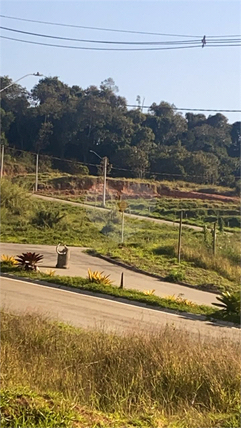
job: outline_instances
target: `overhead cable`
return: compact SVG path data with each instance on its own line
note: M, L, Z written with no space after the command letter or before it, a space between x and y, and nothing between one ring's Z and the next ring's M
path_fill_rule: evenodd
M150 35L159 36L180 37L193 38L193 37L197 38L204 37L201 35L192 35L167 33L151 32L144 31L128 30L108 28L89 26L78 25L53 22L47 21L37 20L11 16L0 14L1 18L20 21L48 25L65 27L72 28L77 28L81 29L94 30L111 32L126 33L133 34ZM239 35L208 35L207 38L232 38L241 37L240 33Z
M19 42L31 44L36 45L53 47L80 50L104 51L150 51L173 50L185 49L196 48L200 48L201 44L197 45L192 44L190 45L176 46L154 47L131 48L114 48L94 47L80 46L64 45L60 45L33 41L14 38L1 35L0 34L0 38ZM240 43L224 44L210 44L204 48L206 49L208 47L237 47L241 46L241 41Z

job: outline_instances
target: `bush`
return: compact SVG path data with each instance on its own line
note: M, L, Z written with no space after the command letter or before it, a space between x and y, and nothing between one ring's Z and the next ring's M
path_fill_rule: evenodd
M0 184L1 200L1 209L5 209L12 214L18 214L16 215L24 214L32 205L29 195L25 189L17 184L15 184L10 181L6 179L2 179Z
M222 303L212 303L216 306L221 308L220 313L223 317L225 319L229 318L230 316L233 317L233 316L237 318L237 322L241 321L240 320L241 310L241 297L240 292L232 292L234 293L227 292L223 292L221 297L220 297L215 298Z
M172 269L169 274L165 277L165 280L169 282L181 282L185 280L185 273L179 269Z
M95 271L91 271L89 268L88 271L88 277L87 277L89 281L90 282L98 284L107 285L112 285L113 281L112 282L109 278L110 275L103 275L103 272Z
M43 255L35 253L36 252L28 252L26 253L22 253L22 255L18 255L16 258L18 265L26 270L31 270L36 271L38 270L37 265L38 262L42 261L43 257Z
M52 228L60 222L65 216L65 214L63 215L61 215L59 211L52 211L40 210L42 211L38 211L32 219L31 222L32 224L37 226L40 227L47 227Z

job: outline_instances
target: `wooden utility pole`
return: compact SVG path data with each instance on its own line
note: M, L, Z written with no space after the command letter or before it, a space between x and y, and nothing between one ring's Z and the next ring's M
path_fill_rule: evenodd
M180 213L179 233L178 246L178 263L180 263L181 259L181 240L182 228L183 212L182 210Z

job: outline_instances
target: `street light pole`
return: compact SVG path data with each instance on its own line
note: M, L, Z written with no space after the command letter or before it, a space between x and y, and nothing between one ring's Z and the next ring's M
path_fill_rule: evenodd
M104 208L106 205L106 188L107 172L107 162L108 158L107 157L103 157L103 158L96 153L95 151L91 150L90 151L90 152L95 154L98 158L104 161L104 165L103 178L103 200L102 204Z
M42 73L41 75L38 71L37 73L30 73L23 76L15 81L8 85L4 88L0 90L0 92L1 92L7 89L15 84L19 81L29 76L35 76L40 77L44 75Z

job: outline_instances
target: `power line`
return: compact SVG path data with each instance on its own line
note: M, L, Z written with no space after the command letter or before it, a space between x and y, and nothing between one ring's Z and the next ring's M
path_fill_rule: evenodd
M187 177L196 178L201 178L205 179L206 178L204 175L182 174L175 174L167 173L163 172L163 173L159 172L149 171L148 174L150 176L157 176L174 177L189 178ZM63 159L53 156L45 154L40 154L39 156L50 159L54 160L58 160L62 162L72 163L76 165L87 166L92 166L97 168L101 165L100 164L96 164L86 163L74 160L68 159ZM34 152L18 149L9 146L8 145L7 150L14 152L16 157L16 152L23 153L32 154L30 155L36 156L36 153ZM112 170L121 171L125 171L129 173L134 173L135 175L135 171L131 169L122 168L114 167L112 165ZM234 177L235 179L240 177Z
M200 48L201 45L191 45L165 47L157 47L151 48L147 47L141 48L115 48L89 47L79 46L59 45L32 41L14 38L1 35L0 34L0 38L9 40L36 45L54 47L59 48L63 48L79 50L105 51L151 51L172 50L185 49L196 48ZM241 46L241 44L234 43L236 44L218 44L208 45L204 48L211 47L237 47Z
M195 108L191 108L171 106L161 106L161 109L165 110L184 111L190 111L203 112L228 113L241 113L241 110L237 109L215 109ZM135 104L125 104L124 108L125 107L128 107L138 109L151 109L153 105L147 106L145 105L139 106ZM93 100L98 103L99 102L103 105L107 105L111 107L111 103L101 100L97 99ZM122 107L124 106L119 106Z
M190 40L178 41L169 41L159 42L161 41L155 42L146 42L124 41L115 41L99 40L81 39L73 38L58 36L49 35L37 33L14 29L7 27L0 26L0 29L33 36L48 38L54 39L71 41L84 42L90 43L111 44L116 44L135 45L135 44L139 45L143 45L148 44L146 45L173 44L186 44L197 43L200 45L201 41L199 39L188 41Z
M76 28L92 30L105 31L123 33L135 34L150 35L160 36L181 37L201 37L203 36L183 35L166 33L148 32L142 31L126 30L114 29L97 27L68 24L44 21L36 20L29 19L16 17L12 17L0 14L0 17L10 19L21 21L50 25L66 27L72 28Z
M241 114L241 110L227 109L206 109L200 108L202 109L196 108L183 108L175 107L169 106L171 107L165 106L161 107L161 109L168 109L184 111L194 111L213 112L231 112L236 113L240 112ZM127 107L138 108L142 109L141 108L149 109L153 106L143 106L139 107L135 105L131 105L127 104Z
M140 31L130 30L116 29L99 27L68 24L60 23L45 21L29 19L17 17L8 16L6 15L0 14L0 17L7 19L15 20L19 21L35 23L43 24L48 25L66 27L71 28L75 28L93 30L112 32L124 33L133 34L152 35L157 36L182 37L191 38L195 37L199 38L203 36L201 35L188 35L178 34L166 33L152 32ZM220 35L222 36L214 35L209 35L206 37L211 38L217 38L221 37L224 38L228 38L241 37L241 35Z
M39 37L47 38L51 39L87 43L103 44L126 45L168 45L166 46L173 45L195 45L200 46L203 41L199 39L191 40L166 41L144 41L140 42L134 41L118 41L102 40L82 39L66 37L50 35L31 32L15 29L7 27L0 26L0 29L7 31ZM224 39L212 40L212 43L218 45L223 44L227 44L230 46L231 43L241 43L241 38L233 38L228 40ZM207 43L207 39L205 37L205 47Z
M183 46L168 47L140 48L117 48L87 47L79 46L59 45L32 41L20 39L13 38L0 35L0 38L14 41L26 43L36 45L54 47L59 48L63 48L79 50L83 50L102 51L153 51L166 50L187 49L192 48L196 48L201 47L197 45Z

